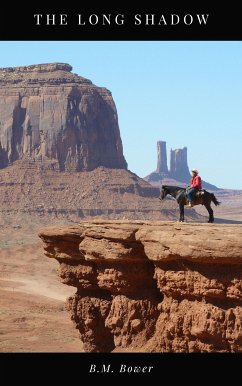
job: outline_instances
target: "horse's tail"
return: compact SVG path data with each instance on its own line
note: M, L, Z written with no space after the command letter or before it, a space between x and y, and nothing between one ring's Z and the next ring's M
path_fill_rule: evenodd
M221 204L221 202L219 202L213 193L210 193L212 200L213 203L217 206Z

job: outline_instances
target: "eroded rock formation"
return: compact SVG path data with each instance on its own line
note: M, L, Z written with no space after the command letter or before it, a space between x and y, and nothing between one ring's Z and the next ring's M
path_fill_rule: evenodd
M5 167L17 160L41 161L44 167L47 161L51 161L57 170L64 171L75 171L92 170L99 166L126 169L127 164L124 158L118 123L117 111L110 91L105 88L95 86L91 81L71 72L72 68L69 64L61 63L52 63L18 67L0 68L0 168Z
M165 176L169 175L168 174L167 160L166 143L165 141L158 141L157 144L157 167L156 172Z
M59 274L63 283L77 288L76 294L68 299L67 303L75 326L79 329L84 348L88 352L132 351L145 352L242 352L242 225L182 224L170 222L108 221L100 221L83 222L73 227L47 228L39 232L44 244L45 253L48 257L57 259L60 264Z
M171 150L170 155L170 173L172 177L173 178L177 180L184 181L189 181L191 175L188 168L187 157L187 148L185 147L181 149L179 149Z
M187 147L180 148L178 149L170 150L170 170L167 166L167 162L166 141L157 141L157 169L144 178L147 181L151 184L155 186L159 186L163 184L168 185L175 185L184 186L188 185L190 181L191 175L189 171L187 157ZM207 189L218 190L216 186L209 183L203 180L203 188Z

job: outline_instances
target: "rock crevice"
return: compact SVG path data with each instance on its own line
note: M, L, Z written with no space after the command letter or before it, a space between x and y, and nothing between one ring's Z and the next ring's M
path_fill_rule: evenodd
M242 335L241 331L242 321L242 227L238 225L178 224L171 222L99 221L84 221L80 224L72 227L48 228L42 230L39 235L43 241L46 255L59 261L60 265L59 274L63 283L77 288L76 294L68 299L67 304L72 319L81 336L86 352L130 351L135 352L242 352Z

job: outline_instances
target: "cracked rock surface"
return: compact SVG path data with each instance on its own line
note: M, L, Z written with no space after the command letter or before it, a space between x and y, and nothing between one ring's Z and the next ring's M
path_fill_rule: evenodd
M63 283L77 288L77 293L66 301L74 324L79 331L86 352L107 352L116 351L139 352L242 352L242 225L192 224L156 221L84 221L76 226L48 228L41 230L39 235L43 241L46 256L57 259L60 264L59 274Z

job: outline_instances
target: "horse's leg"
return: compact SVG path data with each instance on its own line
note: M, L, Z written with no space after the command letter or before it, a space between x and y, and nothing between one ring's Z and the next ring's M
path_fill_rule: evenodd
M184 204L181 204L180 202L179 207L180 211L180 215L179 222L184 222Z
M209 214L209 218L208 222L211 223L215 222L214 221L213 211L210 205L211 204L206 203L208 204L204 204L204 205L206 208Z

